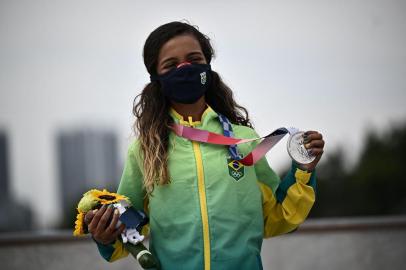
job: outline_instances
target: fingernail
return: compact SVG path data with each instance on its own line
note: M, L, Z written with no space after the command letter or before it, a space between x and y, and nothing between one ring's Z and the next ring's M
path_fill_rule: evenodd
M310 147L310 143L308 143L304 145L306 149L309 149Z
M93 212L94 215L98 210L99 209L95 209L91 212Z
M119 213L118 209L115 209L114 212L115 215L118 215Z

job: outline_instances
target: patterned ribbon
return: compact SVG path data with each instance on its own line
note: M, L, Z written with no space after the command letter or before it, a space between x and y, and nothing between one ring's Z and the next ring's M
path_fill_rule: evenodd
M277 129L271 133L263 137L247 139L241 139L232 137L228 137L223 135L203 130L185 126L178 124L173 124L172 129L176 135L194 141L218 145L235 146L239 144L246 143L258 140L262 140L251 152L241 159L238 157L238 161L244 165L251 166L259 160L272 148L287 134L293 134L299 131L294 128L286 128L282 127ZM239 156L237 151L236 155L237 154Z
M227 117L223 116L223 115L218 113L218 116L221 124L223 128L223 132L224 136L229 137L234 137L232 126L231 122L229 121ZM241 160L242 158L242 157L238 152L237 146L235 145L230 145L229 147L229 151L232 159L235 160Z

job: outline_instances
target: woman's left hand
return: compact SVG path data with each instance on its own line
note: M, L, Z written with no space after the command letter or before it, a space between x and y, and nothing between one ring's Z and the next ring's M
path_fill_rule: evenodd
M314 156L316 157L314 161L308 164L298 166L302 169L309 171L313 171L323 155L325 142L324 142L322 134L316 131L308 131L304 133L304 145L307 150L308 150L309 154Z

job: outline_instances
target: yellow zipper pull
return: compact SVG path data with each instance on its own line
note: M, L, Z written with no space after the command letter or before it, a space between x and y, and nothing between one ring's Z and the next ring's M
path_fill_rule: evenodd
M194 127L194 125L193 121L192 116L188 116L189 125L192 127Z

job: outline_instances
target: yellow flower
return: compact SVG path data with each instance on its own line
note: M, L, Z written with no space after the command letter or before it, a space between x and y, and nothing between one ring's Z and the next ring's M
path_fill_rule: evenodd
M77 209L78 213L76 217L75 225L74 236L81 236L86 234L84 226L84 217L87 212L94 209L99 207L100 205L104 205L113 204L123 200L129 202L129 199L125 196L115 193L109 192L105 189L101 191L96 189L92 189L84 194L78 205Z
M101 205L108 204L116 203L122 200L127 200L125 201L130 202L128 198L122 195L116 193L112 193L105 190L101 191L96 189L92 189L84 194L78 205L78 211L81 212L86 212L91 210Z
M90 196L91 196L96 200L103 205L106 204L111 204L116 203L122 200L130 201L129 200L126 196L125 196L115 193L108 192L106 189L102 189L104 190L102 191L96 189L93 189L88 192Z
M76 217L75 225L75 229L73 233L74 236L81 236L85 235L84 228L84 217L85 213L79 212Z

